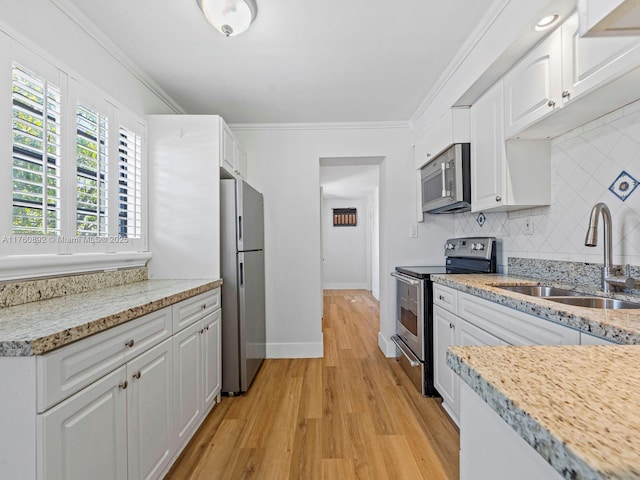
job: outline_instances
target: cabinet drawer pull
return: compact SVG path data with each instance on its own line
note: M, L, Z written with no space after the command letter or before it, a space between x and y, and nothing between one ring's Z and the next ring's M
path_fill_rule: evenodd
M439 297L438 297L440 301L444 301L445 300L443 295L439 295Z
M126 342L125 341L125 346L129 348L133 347L135 342L134 341L132 338L131 340L130 340Z
M496 196L496 202L500 202L502 200L501 196L497 195L499 196Z
M554 106L555 108L556 103L555 101L550 99L547 104L548 106L553 108Z
M124 380L126 381L120 383L119 386L120 389L123 390L127 389L128 385L128 381Z
M571 91L566 90L562 92L562 98L569 98L571 93L569 92Z
M205 303L201 305L201 309L204 309L202 310L206 309L207 305L206 303Z
M454 326L451 322L449 325L451 330L452 328L453 330Z
M140 379L141 377L141 371L139 371L135 373L132 376L132 378L136 379Z

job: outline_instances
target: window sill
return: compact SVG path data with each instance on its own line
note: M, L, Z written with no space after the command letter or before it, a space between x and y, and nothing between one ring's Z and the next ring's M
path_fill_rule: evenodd
M144 266L152 256L151 252L117 252L115 253L85 253L63 254L25 255L15 255L0 257L0 281L19 280L24 279L65 275L95 271L137 267Z

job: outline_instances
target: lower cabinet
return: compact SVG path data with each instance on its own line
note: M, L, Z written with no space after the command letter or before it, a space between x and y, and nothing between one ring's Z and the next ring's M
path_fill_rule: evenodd
M39 414L35 410L37 391L55 393L64 384L54 377L48 386L46 374L41 380L45 383L23 396L23 402L32 402L34 410L15 423L26 429L35 421L35 441L31 447L26 439L20 449L31 453L36 469L23 470L24 461L14 460L0 453L0 463L3 467L0 477L48 480L161 479L201 424L207 414L220 399L221 389L221 309L211 311L195 303L210 304L211 297L206 295L186 300L163 311L167 317L191 315L190 322L176 332L167 331L165 337L132 358L126 357L132 346L138 344L137 340L121 342L122 332L115 326L103 341L122 344L123 354L119 363L108 373ZM85 350L80 341L69 346L91 359L91 348ZM56 351L55 362L64 362L70 356ZM112 354L105 356L106 362L117 362L118 355ZM139 321L144 324L146 317L130 321L127 328ZM88 373L96 371L95 362L89 362ZM30 365L35 366L36 358L25 360ZM12 378L5 378L8 386L15 384ZM194 308L185 308L185 303L194 302ZM198 316L191 313L198 307L202 313ZM6 432L0 434L0 440L5 443ZM15 431L16 438L29 436L25 435ZM52 372L66 370L52 368ZM0 398L0 407L5 404Z
M568 327L522 312L500 305L488 300L441 285L436 285L439 296L435 297L433 313L434 335L434 383L443 400L442 406L455 423L459 426L460 404L460 379L446 363L447 348L452 345L467 346L520 345L579 345L581 341L581 333ZM600 339L590 336L581 343L594 342ZM446 297L455 299L455 304L443 302Z

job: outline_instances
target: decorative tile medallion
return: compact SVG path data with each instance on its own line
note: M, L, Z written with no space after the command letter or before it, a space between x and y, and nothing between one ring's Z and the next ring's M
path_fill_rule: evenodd
M480 227L484 227L483 226L486 220L486 216L482 212L478 214L476 218L476 221Z
M610 185L609 190L616 196L624 202L638 186L638 181L625 171L622 171L615 181Z

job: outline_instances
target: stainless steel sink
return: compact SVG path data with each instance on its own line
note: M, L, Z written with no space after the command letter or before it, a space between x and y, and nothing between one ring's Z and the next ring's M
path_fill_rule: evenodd
M629 302L615 299L598 297L586 297L549 297L548 300L564 304L590 308L609 309L640 309L640 303Z
M499 288L513 292L527 295L537 297L568 296L583 296L586 294L563 289L546 286L499 286Z

